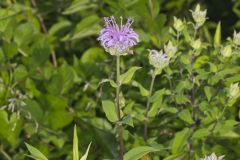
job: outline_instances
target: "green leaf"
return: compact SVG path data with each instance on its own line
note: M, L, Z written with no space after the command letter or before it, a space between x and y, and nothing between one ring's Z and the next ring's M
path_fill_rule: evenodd
M100 84L104 83L109 82L110 84L113 88L117 88L117 85L113 80L109 79L103 79L100 83Z
M221 44L221 22L219 22L216 29L214 37L214 47L219 47Z
M82 156L80 160L87 160L88 153L91 146L91 142L88 146L88 147L84 155L85 156Z
M33 32L34 33L32 25L29 23L24 23L19 25L18 25L15 32L14 33L14 42L16 42L16 44L20 47L27 46L31 41L32 43L33 34L34 36Z
M63 41L67 41L72 40L81 39L89 36L96 35L98 34L101 28L99 24L98 23L100 19L97 15L90 15L81 20L80 23L77 24L76 28L62 39Z
M124 124L126 124L132 127L134 127L133 120L131 116L128 115L124 117L123 118L121 122Z
M184 55L184 54L180 56L180 61L184 64L186 65L191 63L191 57L190 59L189 55Z
M162 109L164 109L164 111L171 113L177 113L179 111L174 107L170 107L166 106Z
M92 76L93 75L101 77L102 76L101 67L100 68L98 64L102 63L106 63L104 62L107 58L106 54L103 48L97 47L92 47L94 48L90 48L83 53L80 60L80 66L83 73L84 71L84 76Z
M15 81L20 81L27 77L29 73L27 71L25 66L20 64L20 65L17 66L17 68L15 68L14 73L14 77Z
M65 63L61 66L61 67L57 69L57 71L52 78L50 82L50 83L46 84L48 85L46 86L49 92L50 93L58 95L63 95L64 93L68 93L69 89L70 90L74 83L75 72L73 68L69 65Z
M203 129L199 129L195 131L192 137L192 138L196 139L200 139L206 137L208 134L208 130L205 128L201 128Z
M183 156L183 154L181 153L177 153L179 154L175 154L167 157L162 160L176 160L180 158L180 160Z
M141 68L142 67L131 67L127 72L121 75L120 76L120 82L121 84L125 84L129 83L132 79L133 76L135 72Z
M75 0L63 13L63 14L67 15L82 11L88 9L92 9L97 7L97 4L94 4L92 1L88 0Z
M56 130L59 129L60 129L66 126L72 122L73 118L73 114L70 113L64 110L53 110L53 112L52 110L48 116L48 119L50 124L52 128Z
M204 90L205 94L208 100L209 101L210 101L213 95L213 91L214 92L212 87L206 86L205 85Z
M29 99L25 101L26 105L22 107L24 108L23 109L31 114L32 119L38 121L36 122L41 123L43 120L43 111L41 107L36 101Z
M156 99L150 108L149 112L148 113L148 117L155 117L159 111L160 106L161 108L162 101L162 97L160 97L159 100L156 101Z
M6 56L6 57L10 58L14 57L17 53L18 49L17 44L13 42L14 43L9 43L4 41L3 44L2 49L3 47L3 51Z
M124 160L137 160L144 156L145 155L151 152L155 152L160 150L152 147L146 146L142 146L140 147L136 147L127 152L124 156Z
M45 38L42 39L36 42L33 46L31 50L32 51L31 56L31 66L39 66L43 65L47 60L48 62L49 57L51 53L50 45L49 44Z
M186 122L190 124L193 124L194 122L192 118L189 110L187 109L182 110L179 114L179 118Z
M61 32L61 31L67 29L65 28L71 27L71 22L67 20L61 20L63 21L58 21L60 22L56 23L52 26L51 27L49 31L48 32L49 34L54 36L62 33Z
M193 84L188 81L189 80L183 80L185 81L181 81L177 84L176 89L176 90L178 93L183 91L186 90L191 90L193 85Z
M39 150L27 143L25 143L26 146L28 150L35 159L36 157L36 160L48 160Z
M136 81L134 81L133 80L132 85L139 88L140 92L141 95L147 97L149 95L149 91L142 86L141 84Z
M74 128L74 132L73 145L73 160L79 160L78 146L78 142L77 129L75 124Z
M94 47L95 48L91 48L85 51L81 57L80 62L83 64L90 65L90 67L96 66L96 60L97 62L104 61L106 59L106 55L104 50L102 48Z
M111 101L109 100L105 100L101 102L103 103L102 104L104 112L105 113L108 120L112 122L114 122L118 121L118 118L115 104Z
M196 69L201 68L204 64L209 62L209 56L204 55L199 57L198 57L195 62L193 68Z
M77 128L75 124L74 128L74 132L73 145L73 160L79 160L78 144L78 143ZM88 146L88 147L85 154L82 156L80 160L86 160L88 155L89 150L91 145L91 142Z
M191 132L189 128L187 128L183 129L183 130L176 133L173 140L172 147L172 152L173 154L180 153L184 148L187 143L187 141L190 135L190 131Z
M19 134L21 133L22 125L22 121L19 119L18 118L16 113L12 113L9 119L6 111L2 110L0 110L0 140L2 143L2 139L9 143L13 147L14 147L18 144L20 139L19 138ZM15 128L14 130L12 129Z

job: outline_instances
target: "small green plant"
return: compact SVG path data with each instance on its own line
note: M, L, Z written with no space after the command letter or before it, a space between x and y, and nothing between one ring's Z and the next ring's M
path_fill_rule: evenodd
M89 144L87 149L84 155L79 159L78 141L77 130L77 128L75 124L74 128L73 145L73 160L87 160L88 155L90 147L91 147L91 143ZM27 143L25 143L26 146L31 155L27 155L27 156L36 160L48 160L48 158L42 153L37 149L29 144Z

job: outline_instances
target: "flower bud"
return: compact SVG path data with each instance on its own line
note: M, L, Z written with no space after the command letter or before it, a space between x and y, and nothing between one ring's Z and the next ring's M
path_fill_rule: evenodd
M196 50L200 49L201 45L201 41L202 40L198 39L196 40L193 42L192 42L191 46Z
M164 45L164 50L165 52L168 56L170 58L174 57L174 56L177 51L177 47L175 45L174 47L171 41L169 41L167 45Z
M229 93L228 94L229 98L234 98L238 95L240 90L239 87L238 83L233 83L235 84L231 84L229 89Z
M240 46L240 32L236 33L238 32L234 31L233 43L238 46Z
M162 69L168 65L169 63L169 58L166 54L165 55L161 49L159 52L155 50L149 50L150 54L149 55L149 63L154 66L154 67L158 69Z
M175 29L179 32L180 32L184 29L184 25L181 19L179 19L175 17L174 18L174 24L173 25Z
M206 18L207 10L201 11L200 9L200 5L198 4L195 9L194 11L190 11L192 12L192 16L194 20L196 23L197 27L199 27L203 25L206 20Z
M225 47L221 49L221 53L223 56L224 57L230 57L232 54L232 46L230 45L229 45L225 46Z
M200 159L203 160L224 160L224 157L226 156L223 155L219 157L214 153L213 153L209 156L205 156L205 158Z

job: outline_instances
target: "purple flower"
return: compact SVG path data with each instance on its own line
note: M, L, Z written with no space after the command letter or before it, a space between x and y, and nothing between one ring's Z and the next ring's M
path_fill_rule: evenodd
M133 18L128 18L128 19L125 25L123 25L123 19L124 18L120 17L121 21L121 23L119 27L115 20L115 19L112 15L111 17L106 17L104 18L105 24L104 28L101 30L99 36L97 40L99 40L104 49L112 55L123 55L130 51L130 48L137 44L139 41L139 37L137 33L132 30L131 26L134 21Z

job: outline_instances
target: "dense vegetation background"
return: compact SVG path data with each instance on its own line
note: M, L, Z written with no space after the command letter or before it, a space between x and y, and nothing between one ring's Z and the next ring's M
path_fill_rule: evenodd
M152 78L147 74L151 68L148 63L148 53L146 49L152 48L159 49L170 39L169 27L173 22L173 16L188 19L192 19L189 9L193 9L197 3L208 10L206 25L199 30L202 39L209 43L213 42L213 36L218 22L221 21L223 39L233 35L233 31L240 29L240 0L234 0L107 0L0 0L0 104L1 108L0 113L0 159L18 160L27 159L24 154L28 154L24 142L30 143L41 151L50 159L72 159L72 136L74 123L78 126L80 149L83 154L91 140L92 144L89 155L89 159L112 159L118 156L118 147L115 135L115 128L106 118L101 105L101 99L113 98L115 92L108 84L98 85L102 79L114 77L115 72L113 68L115 64L114 58L104 51L96 39L103 24L103 17L107 16L124 17L133 16L135 20L133 27L140 36L141 41L134 50L134 55L123 57L124 61L121 65L124 72L131 66L142 66L141 70L136 74L134 79L141 83L147 89ZM232 66L227 66L228 62L224 66L231 74L218 75L206 66L208 72L196 72L196 75L208 77L201 79L201 86L208 86L207 90L200 87L195 94L196 100L200 107L199 113L202 117L196 120L196 126L203 130L192 139L188 137L191 133L186 128L191 128L191 120L184 118L183 114L188 114L187 110L191 110L187 100L191 82L185 81L186 77L183 69L183 78L178 75L170 74L168 70L158 77L155 86L155 91L159 90L155 96L161 99L162 108L158 108L156 114L152 117L149 129L151 139L146 143L143 138L143 114L147 97L142 97L137 87L123 87L124 96L126 100L126 110L133 115L134 127L127 126L124 138L126 151L137 146L152 144L156 146L175 149L166 150L152 155L153 159L186 154L193 146L196 157L214 152L218 154L225 154L228 160L235 160L240 158L240 149L239 106L236 101L233 106L226 109L226 114L220 122L215 124L214 115L222 111L226 100L226 90L232 82L239 82L239 59L235 58ZM213 128L212 124L217 126L213 133L206 133L204 128ZM179 65L173 64L171 72L178 73ZM201 65L210 61L205 59ZM204 111L210 111L205 116ZM211 78L215 80L205 81ZM163 88L170 92L164 92ZM214 79L215 74L219 77ZM168 83L169 78L172 84Z

